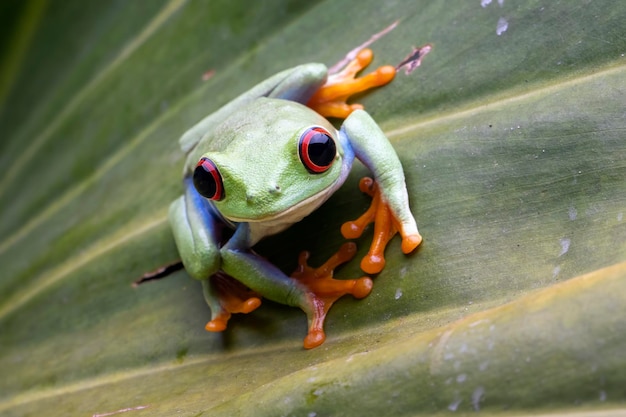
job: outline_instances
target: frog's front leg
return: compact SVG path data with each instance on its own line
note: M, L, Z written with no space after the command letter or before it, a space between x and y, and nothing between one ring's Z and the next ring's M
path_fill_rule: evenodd
M306 266L307 253L301 255L298 269L291 278L276 267L255 254L250 248L250 228L248 223L241 223L232 237L222 249L222 269L248 287L269 299L284 304L301 308L307 316L309 329L304 341L304 347L308 349L321 345L326 337L323 328L326 313L336 300L346 294L351 294L357 298L362 298L368 295L372 287L372 280L366 277L354 280L333 280L333 269L338 265L352 258L356 250L352 244L341 250L320 268L315 269Z
M208 200L200 196L193 185L191 178L184 179L185 193L171 204L169 211L169 219L177 246L184 266L189 275L201 281L204 297L211 310L212 320L207 323L206 327L207 331L220 331L224 330L232 313L249 313L258 307L261 303L261 299L232 278L220 272L221 262L219 248L221 237L221 230L223 226L213 214Z
M394 149L384 134L370 116L362 110L357 110L347 118L341 130L349 139L357 158L363 162L374 175L375 181L361 180L361 190L371 195L373 199L370 209L357 221L345 223L341 230L344 237L352 239L358 237L369 222L375 221L375 229L374 238L369 252L360 265L364 271L371 274L379 273L384 267L385 263L383 253L387 243L395 233L399 232L402 238L402 251L407 254L413 251L421 242L422 238L418 231L416 223L410 209L404 174L400 161Z

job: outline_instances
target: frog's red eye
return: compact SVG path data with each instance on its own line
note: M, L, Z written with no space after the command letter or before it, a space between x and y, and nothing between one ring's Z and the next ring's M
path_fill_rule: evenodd
M222 178L214 162L207 158L202 157L197 164L193 174L193 182L196 189L199 193L206 198L213 200L221 200L224 196L224 192Z
M323 173L329 169L336 157L336 145L334 140L328 131L320 127L311 127L302 134L299 140L298 147L300 159L307 170L312 173Z

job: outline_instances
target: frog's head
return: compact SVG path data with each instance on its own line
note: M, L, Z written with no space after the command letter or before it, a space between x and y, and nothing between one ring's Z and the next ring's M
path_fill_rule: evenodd
M214 201L216 207L224 217L237 222L271 221L288 214L294 218L303 217L328 198L347 176L352 160L350 155L346 158L339 134L327 120L305 106L289 101L274 99L259 99L249 109L230 117L220 128L216 129L217 140L225 144L220 152L209 152L202 154L193 172L194 185L200 194Z

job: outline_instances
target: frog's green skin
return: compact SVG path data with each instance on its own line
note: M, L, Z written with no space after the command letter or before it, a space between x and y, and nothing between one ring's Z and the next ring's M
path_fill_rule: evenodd
M211 283L211 275L221 270L268 299L281 303L302 308L311 321L313 316L314 298L308 289L253 252L250 248L264 237L281 231L309 214L327 200L346 179L355 156L369 168L378 184L383 197L406 234L417 234L417 228L409 207L403 171L396 153L378 126L364 110L356 110L348 117L338 132L323 116L303 105L326 81L327 69L323 64L306 64L280 73L261 83L201 121L184 134L180 140L181 148L188 154L184 169L184 194L170 205L169 218L180 255L188 274L202 282L205 296L214 317L222 312L218 296ZM311 126L321 126L333 135L337 150L335 160L326 172L312 174L305 168L298 155L298 141L302 133ZM191 178L201 157L210 158L216 165L223 179L224 198L219 201L208 200L198 193ZM224 225L236 228L234 235L223 245L220 231Z

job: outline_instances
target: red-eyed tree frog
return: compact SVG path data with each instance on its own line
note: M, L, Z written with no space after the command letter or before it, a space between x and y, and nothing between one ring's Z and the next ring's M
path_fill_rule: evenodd
M398 231L402 237L403 253L411 253L422 240L410 209L402 166L391 144L371 117L357 104L348 105L345 101L352 94L388 83L394 78L395 68L384 66L361 78L354 76L372 60L372 52L366 48L341 72L330 75L323 64L306 64L281 72L259 84L196 124L181 137L180 144L187 156L184 168L184 194L172 203L169 210L169 219L182 261L189 275L201 281L205 298L212 311L212 319L205 328L210 331L224 331L232 312L249 313L260 305L262 297L287 305L300 307L307 314L309 330L304 342L305 349L318 346L326 340L323 326L326 313L334 301L347 293L361 299L370 293L372 282L368 277L351 280L335 280L332 276L334 267L350 259L355 253L355 245L345 245L322 267L315 269L306 266L307 254L301 255L299 269L290 277L253 251L252 247L264 237L280 232L307 216L329 198L344 183L356 156L372 173L374 179L361 180L361 189L373 196L372 207L357 221L345 223L342 232L346 238L357 238L368 222L375 221L375 237L368 255L361 264L366 273L378 273L384 266L383 252L387 241ZM346 118L338 131L324 116ZM234 234L225 240L222 233L225 227L234 228Z

